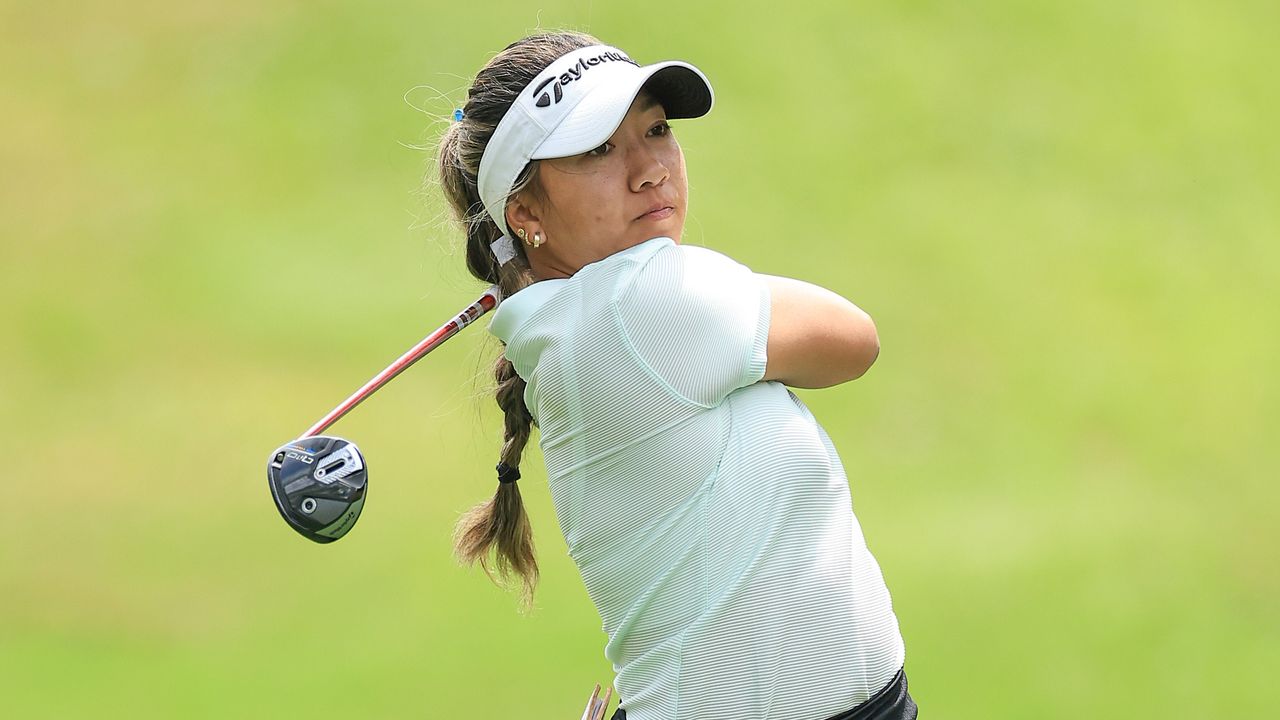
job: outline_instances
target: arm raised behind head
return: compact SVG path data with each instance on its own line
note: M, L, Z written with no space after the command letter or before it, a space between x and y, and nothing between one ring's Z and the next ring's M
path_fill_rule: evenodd
M879 342L875 324L868 314L838 294L806 282L777 276L761 275L768 285L771 296L771 315L767 347L767 363L763 381L773 380L797 388L825 388L853 380L863 375L875 361L879 352Z

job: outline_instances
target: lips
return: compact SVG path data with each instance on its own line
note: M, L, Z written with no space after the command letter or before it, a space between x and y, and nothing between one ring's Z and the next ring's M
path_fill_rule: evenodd
M635 219L642 220L647 219L658 220L667 218L674 214L674 206L663 204L655 204L644 213Z

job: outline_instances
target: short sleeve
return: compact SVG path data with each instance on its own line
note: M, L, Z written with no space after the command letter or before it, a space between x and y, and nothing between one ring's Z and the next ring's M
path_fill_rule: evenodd
M732 391L758 382L764 376L771 303L766 282L751 270L724 255L706 248L671 244L651 256L620 289L615 301L616 317L627 344L646 369L682 399L707 408L717 405Z

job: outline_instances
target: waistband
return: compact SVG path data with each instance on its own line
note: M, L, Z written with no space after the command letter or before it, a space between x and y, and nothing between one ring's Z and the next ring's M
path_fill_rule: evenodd
M832 717L827 720L915 720L918 716L918 708L908 692L908 685L904 669L900 669L891 682L866 701L850 710Z
M904 669L900 669L891 682L866 701L851 709L826 720L915 720L918 716L918 708L908 692L908 686ZM626 720L626 711L620 706L613 715L610 720Z

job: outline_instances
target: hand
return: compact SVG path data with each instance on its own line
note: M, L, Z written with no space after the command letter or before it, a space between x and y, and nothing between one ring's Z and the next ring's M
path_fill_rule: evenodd
M612 694L612 687L608 688L603 699L599 697L601 687L597 682L582 715L582 720L604 720Z

